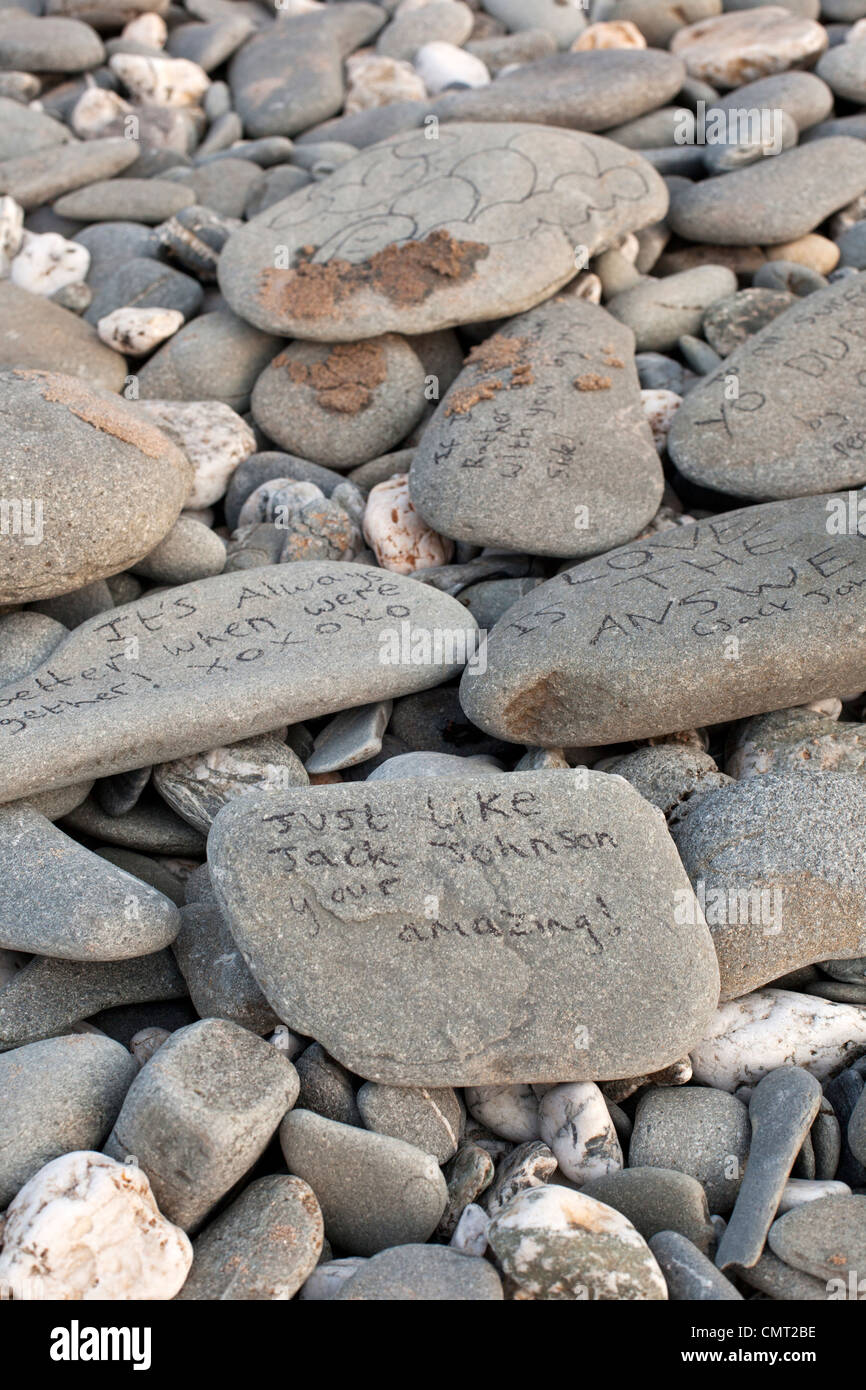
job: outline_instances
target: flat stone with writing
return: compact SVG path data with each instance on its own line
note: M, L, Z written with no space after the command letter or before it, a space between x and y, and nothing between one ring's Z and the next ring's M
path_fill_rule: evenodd
M578 782L571 769L456 779L427 778L293 790L280 796L250 796L222 809L209 839L211 877L237 943L273 1009L293 1029L315 1038L346 1067L368 1079L404 1086L435 1086L622 1077L655 1070L683 1055L704 1033L718 997L718 972L709 934L702 920L683 929L675 921L675 898L691 889L662 818L622 779L593 773Z
M289 566L231 573L176 587L99 615L80 625L37 670L0 690L0 802L81 780L183 757L324 714L425 689L455 677L475 648L476 622L456 600L428 586L375 568L346 563L298 562Z
M646 738L805 703L866 685L866 537L837 524L847 513L847 494L775 502L722 514L652 535L574 567L532 591L505 613L486 639L486 671L461 682L461 703L472 722L493 735L520 743L545 746L586 746Z
M399 134L366 149L325 179L291 193L230 236L221 254L218 273L222 292L234 311L261 329L304 339L352 341L393 331L414 334L520 312L543 300L576 275L576 247L585 247L585 258L665 215L668 194L659 175L641 156L594 135L517 123L485 124L456 124Z
M423 435L410 468L410 494L417 511L440 533L478 545L570 557L594 554L630 540L654 515L662 498L663 473L643 409L634 358L634 334L601 308L574 296L563 296L519 316L475 348Z
M667 440L671 457L685 476L702 485L748 499L791 498L866 483L866 281L856 276L808 296L737 348L718 369L688 394L677 413Z

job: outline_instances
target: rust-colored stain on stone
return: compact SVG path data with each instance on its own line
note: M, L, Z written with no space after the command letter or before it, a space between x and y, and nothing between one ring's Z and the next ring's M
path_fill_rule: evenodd
M517 741L532 744L542 744L552 722L561 722L567 714L567 708L562 696L559 684L559 673L554 671L537 679L530 685L511 698L503 713L503 719L511 737Z
M294 382L308 386L315 392L317 404L326 410L343 414L353 415L369 406L376 388L386 380L387 373L385 352L380 342L372 340L334 345L322 361L306 364L299 361L288 361L284 353L276 360L274 366L287 365L289 375Z
M446 417L468 413L479 401L492 399L498 391L515 389L533 384L534 380L532 365L526 354L526 343L524 339L497 334L472 348L466 360L466 366L476 366L484 372L510 371L510 376L507 382L500 376L484 376L470 386L462 387L452 392L445 410Z
M370 288L400 306L419 304L446 280L461 282L473 276L477 261L489 255L489 248L485 243L457 240L441 228L421 240L389 244L365 261L354 263L335 258L323 263L312 263L313 248L303 247L300 262L289 272L268 268L262 273L258 299L275 311L299 319L319 319L332 315L343 300L364 288Z
M154 425L106 395L97 394L79 380L46 371L34 369L17 369L15 375L34 380L44 400L64 404L74 415L95 428L134 447L150 459L175 458L175 462L182 462L189 468L185 455Z
M573 384L581 392L609 390L612 384L611 378L603 376L596 372L591 372L575 378Z

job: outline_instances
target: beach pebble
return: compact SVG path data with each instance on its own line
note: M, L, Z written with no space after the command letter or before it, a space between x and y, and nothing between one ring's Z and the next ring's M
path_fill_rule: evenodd
M796 15L782 6L763 5L755 9L746 9L712 17L684 27L673 36L670 50L684 58L690 75L724 88L738 87L815 58L827 47L827 37L823 28L813 20Z
M544 1095L539 1105L539 1129L541 1139L551 1148L562 1173L578 1187L623 1167L622 1151L602 1093L593 1082L555 1086Z
M134 306L123 306L98 320L97 331L102 341L119 352L134 357L146 355L156 347L177 332L184 322L184 315L178 309L142 308Z
M629 1149L629 1171L643 1167L672 1169L695 1178L705 1190L711 1213L725 1215L731 1210L741 1183L749 1153L751 1130L748 1109L737 1098L711 1086L698 1085L681 1087L659 1087L646 1091L640 1099Z
M452 86L475 88L484 86L490 82L490 75L482 59L449 42L436 40L425 43L416 50L412 60L415 69L421 78L429 95L436 95ZM455 0L448 0L449 6Z
M411 575L428 568L449 564L454 552L454 542L427 525L412 501L408 474L398 474L373 487L369 493L363 519L364 536L383 568L399 574Z
M308 777L296 754L272 735L262 735L238 743L155 766L153 776L154 784L161 795L176 812L202 833L207 833L217 814L230 801L253 792L278 792L292 786L307 785Z
M179 1030L159 1049L134 1080L104 1148L112 1156L133 1154L149 1178L162 1211L186 1230L197 1228L215 1204L255 1162L298 1095L298 1079L294 1067L279 1051L232 1022L210 1018Z
M863 1195L827 1196L819 1201L806 1203L784 1214L771 1226L768 1239L772 1252L787 1264L827 1283L840 1295L859 1298L859 1273L866 1258L866 1199ZM849 1277L852 1273L856 1292L849 1293Z
M486 1190L482 1199L483 1207L490 1219L504 1208L521 1192L547 1183L557 1171L557 1160L550 1148L543 1142L537 1140L518 1145L503 1157L497 1165L493 1181Z
M182 107L195 106L207 91L210 80L207 74L198 64L183 58L160 57L156 58L130 53L115 53L109 60L109 67L135 99L159 106Z
M353 54L346 62L347 84L344 111L347 116L395 103L427 99L427 88L422 78L410 62L370 52Z
M675 1231L668 1230L656 1233L649 1240L649 1246L660 1267L667 1286L669 1299L673 1301L741 1301L743 1297L737 1290L734 1284L718 1271L709 1259L683 1235Z
M186 506L194 508L206 507L219 500L224 494L233 470L255 450L255 437L251 428L230 407L219 401L140 400L135 408L168 435L183 451L194 469L194 482L186 500Z
M256 1179L195 1239L193 1246L193 1268L176 1300L181 1301L289 1301L314 1271L323 1243L323 1217L312 1189L298 1178L277 1174Z
M50 296L70 285L80 282L86 277L90 262L90 256L86 248L51 231L37 236L24 230L20 247L11 263L10 274L12 283L32 294Z
M0 1261L0 1287L10 1289L15 1300L104 1301L169 1300L178 1292L193 1262L192 1248L185 1233L159 1212L146 1174L133 1163L119 1162L94 1151L73 1151L51 1161L22 1188L7 1210Z
M348 1279L342 1282L334 1297L336 1301L495 1301L503 1299L502 1286L498 1274L489 1262L442 1246L406 1243L378 1253L368 1260Z
M522 1298L558 1301L591 1300L666 1300L667 1290L660 1268L642 1237L624 1216L596 1200L560 1187L544 1185L521 1193L490 1222L488 1240L504 1273L514 1280Z
M323 1213L326 1237L348 1254L373 1255L392 1246L426 1241L436 1226L446 1206L448 1188L434 1157L401 1140L332 1121L300 1108L287 1115L280 1128L280 1141L288 1170L308 1182L316 1194Z
M715 1242L714 1229L710 1221L706 1193L700 1182L688 1173L658 1167L634 1166L594 1178L583 1187L583 1194L612 1207L628 1218L647 1242L660 1231L677 1232L705 1255L709 1254Z

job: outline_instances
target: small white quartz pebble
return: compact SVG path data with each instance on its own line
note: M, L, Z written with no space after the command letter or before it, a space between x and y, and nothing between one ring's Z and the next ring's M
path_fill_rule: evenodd
M120 353L131 356L141 356L176 333L184 322L184 315L178 310L159 308L144 308L133 306L123 306L102 317L97 324L97 331L103 342Z
M198 64L186 59L162 57L158 58L140 55L118 53L109 58L109 66L134 97L158 106L185 107L197 105L210 85L210 78Z
M490 83L490 74L482 59L453 44L442 41L432 41L418 49L414 56L414 67L424 83L430 95L436 95L454 83L473 88L483 87Z
M609 1111L599 1087L592 1081L559 1084L546 1092L539 1105L540 1137L551 1149L563 1174L574 1183L582 1185L623 1168L623 1155Z
M539 1138L538 1098L532 1086L523 1083L468 1087L465 1092L466 1105L471 1115L493 1133L515 1143L524 1143Z
M66 286L84 281L90 266L90 253L87 248L54 232L35 234L25 230L20 249L11 264L10 277L13 283L32 294L49 297Z
M130 113L133 108L118 93L95 86L86 89L75 104L70 117L70 123L76 135L85 140L100 137L109 125L118 119Z
M482 1207L475 1203L469 1203L463 1210L450 1242L451 1246L463 1253L476 1256L484 1256L488 1242L487 1235L490 1219Z
M664 389L643 389L641 395L645 416L650 426L656 448L661 453L666 446L668 432L673 422L674 417L682 401L682 397L672 391Z
M842 1003L780 989L766 988L720 1005L704 1039L691 1052L694 1081L733 1093L740 1084L755 1084L771 1071L782 1066L801 1066L822 1081L850 1061L866 1052L866 1006Z
M836 1180L814 1180L789 1178L782 1192L777 1211L778 1215L807 1202L831 1196L851 1195L851 1188L844 1182Z
M374 552L380 566L398 574L409 575L421 570L449 563L454 551L454 542L429 528L416 511L410 499L407 474L399 474L371 488L363 521L364 537Z
M129 1049L140 1067L143 1067L171 1035L169 1031L161 1027L153 1026L139 1030L130 1040Z
M192 1263L192 1245L184 1232L165 1218L157 1208L146 1174L140 1169L96 1152L76 1150L49 1162L20 1190L8 1208L0 1266L0 1290L19 1300L95 1301L170 1300L181 1289Z
M22 243L24 214L22 207L9 195L0 196L0 277L9 274L10 266Z
M344 111L347 115L361 111L402 101L423 100L427 97L427 90L423 81L411 64L405 61L370 53L355 53L346 62L347 88Z
M213 400L201 401L179 401L154 399L138 401L137 406L185 452L194 469L193 487L186 501L186 508L196 509L209 506L222 498L235 468L255 451L256 444L254 432L239 415L223 402Z
M128 21L122 30L121 37L160 48L164 47L167 37L167 27L163 18L155 13L143 13Z

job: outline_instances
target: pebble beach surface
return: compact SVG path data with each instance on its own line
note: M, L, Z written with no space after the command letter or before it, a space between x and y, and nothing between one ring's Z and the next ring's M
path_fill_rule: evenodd
M0 1301L822 1301L866 1296L866 0L467 0L0 0Z

